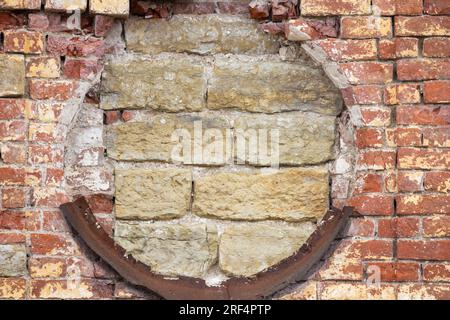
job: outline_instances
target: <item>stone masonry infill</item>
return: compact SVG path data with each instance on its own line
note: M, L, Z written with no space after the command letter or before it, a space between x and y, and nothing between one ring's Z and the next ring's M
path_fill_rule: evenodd
M317 64L298 46L288 46L280 39L263 33L254 21L239 16L209 15L197 16L177 15L169 20L131 19L125 23L126 52L110 56L103 71L100 88L100 108L108 112L120 109L124 120L103 126L103 112L88 104L82 107L69 138L71 142L66 154L66 163L71 169L66 174L67 187L74 192L105 193L115 195L115 239L131 254L157 272L171 277L182 275L204 278L213 285L229 277L251 276L270 267L296 252L306 240L329 207L331 165L337 154L337 116L341 111L342 103L339 92ZM268 133L267 144L268 154L278 147L280 170L269 168L271 158L258 157L259 149L247 152L245 148L255 142L249 132ZM161 37L160 28L164 29L169 42ZM217 144L216 136L224 139L223 144ZM173 138L174 132L181 133L178 140ZM212 132L215 139L208 140L207 135ZM212 153L204 152L213 145ZM276 139L270 134L277 130ZM238 256L246 257L238 263Z

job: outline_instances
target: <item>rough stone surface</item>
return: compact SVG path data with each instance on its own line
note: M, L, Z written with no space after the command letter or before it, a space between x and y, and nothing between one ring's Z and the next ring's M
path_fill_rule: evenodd
M116 170L116 217L120 219L138 219L142 220L159 219L167 219L181 217L189 211L192 179L190 170L169 168L171 169L147 169L125 170Z
M221 173L195 178L195 197L193 205L193 212L197 215L204 217L212 217L220 219L239 220L251 220L278 219L289 221L300 221L320 219L327 212L329 191L327 170L323 167L316 168L306 168L288 169L269 174L235 173Z
M25 64L23 55L18 55L0 54L0 72L2 76L0 80L0 96L20 96L24 94L25 84Z
M219 264L221 269L227 274L231 276L244 277L249 277L265 270L297 252L313 232L316 227L311 223L306 223L296 226L280 225L265 222L242 225L228 226L221 236L219 250Z
M129 0L90 0L89 3L91 13L118 16L128 16L129 12Z
M205 224L194 224L186 225L138 222L120 222L116 223L116 228L115 239L122 246L134 257L138 260L148 265L154 272L170 276L176 276L180 275L194 277L202 277L211 266L217 262L217 233L216 228Z
M198 59L181 56L173 57L162 56L153 58L133 57L129 59L119 58L113 59L106 67L103 77L104 93L101 98L101 109L146 108L171 112L188 111L199 111L204 108L207 82L203 65Z
M149 122L131 122L113 126L108 129L110 133L108 137L108 156L116 160L151 161L160 161L190 164L209 164L218 165L223 164L228 160L231 155L226 156L226 143L222 143L222 153L208 152L207 148L209 140L205 139L204 143L198 141L194 132L194 127L201 128L200 137L208 128L220 131L224 138L227 133L226 129L231 127L228 121L223 117L188 115L175 115L167 114L152 117ZM203 145L203 148L198 148Z
M40 9L41 5L41 0L1 0L0 3L0 7L3 9L14 9L12 10L21 9L29 9L31 10Z
M279 136L278 141L279 161L280 165L297 165L316 164L331 160L334 156L334 152L333 148L335 140L335 117L319 115L314 113L308 113L296 112L294 113L268 115L245 115L238 118L235 123L236 135L236 139L237 143L235 147L241 150L246 150L241 147L243 141L248 146L251 141L255 141L255 132L261 132L257 137L263 141L269 141L268 151L271 151L273 141L269 139L271 133L267 133L267 139L263 139L265 130L277 130ZM253 165L265 165L270 164L267 160L257 156L262 154L262 150L258 149L254 153L241 151L236 153L239 160L242 160Z
M13 277L25 275L27 272L26 263L27 265L26 249L24 244L12 244L8 245L0 245L0 277Z
M87 0L47 0L45 6L46 10L53 11L64 12L68 11L75 10L85 11L87 7Z
M125 29L128 49L149 54L157 54L163 52L184 52L202 54L225 53L245 53L249 54L270 53L277 53L280 45L276 39L265 34L259 29L256 21L236 16L216 15L175 15L170 20L150 19L132 19L127 22Z
M279 61L272 59L266 60L262 58L256 59L244 56L237 56L233 57L217 57L212 73L208 94L208 109L234 108L246 111L270 113L293 110L302 110L313 111L324 114L335 115L339 114L341 109L340 93L319 67L314 66L311 60L307 63L299 61L294 63Z

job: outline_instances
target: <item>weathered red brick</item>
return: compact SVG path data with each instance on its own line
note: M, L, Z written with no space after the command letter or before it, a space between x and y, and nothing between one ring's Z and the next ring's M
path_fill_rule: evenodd
M378 104L382 103L382 89L378 86L372 86L352 86L341 90L346 106L361 105L365 105Z
M24 26L26 23L26 17L25 15L11 12L0 12L0 31L2 30L11 29L15 29L19 27Z
M66 220L60 211L44 211L43 214L43 225L42 227L44 231L57 232L69 232L71 229Z
M432 15L446 14L450 14L450 5L447 0L424 0L424 9L425 13Z
M23 118L24 114L26 101L22 99L0 99L0 120L10 120L12 119Z
M64 159L64 148L60 147L44 145L31 145L28 149L28 155L29 163L34 165L35 164L43 164L47 163L58 164L62 164Z
M377 45L376 40L372 39L362 40L351 40L329 39L318 41L319 46L326 52L328 57L333 61L341 62L345 61L362 60L372 60L376 59L377 55Z
M303 15L317 16L340 15L353 15L368 14L371 12L370 7L370 1L366 0L355 1L351 0L302 0L301 3L301 11Z
M65 128L54 123L31 123L29 127L29 140L33 142L41 142L58 143L62 143L65 138Z
M354 207L356 211L363 215L389 215L393 214L394 210L393 202L393 198L390 196L379 194L381 195L364 195L356 196L352 197L349 201L349 205Z
M384 94L384 100L385 104L389 105L406 104L411 104L420 103L421 101L420 85L416 84L396 84L394 85L390 85L386 87Z
M35 79L30 80L30 96L34 99L39 100L54 99L60 101L64 101L75 97L76 93L76 89L78 88L78 83L73 81L63 80L51 80Z
M450 285L446 284L431 284L413 283L411 284L402 284L398 286L398 299L401 300L450 300Z
M113 296L113 284L108 281L83 279L79 281L55 280L31 280L31 298L48 299L111 299Z
M398 148L398 167L401 169L433 169L437 170L449 168L450 164L450 150L440 149L432 149L410 148Z
M388 127L391 123L391 109L387 107L359 107L362 122L367 126L384 127Z
M418 218L406 218L402 217L400 218L380 219L378 222L378 236L382 238L409 238L416 237L419 233L419 225L420 223Z
M27 194L26 190L17 188L4 188L2 191L2 204L3 208L23 208L28 205L27 204Z
M75 254L79 254L79 249L75 242L70 238L66 235L60 234L52 234L32 233L31 236L31 253L41 255L63 255L70 256Z
M245 3L233 2L228 2L224 1L226 2L218 2L216 11L217 13L226 14L238 15L239 14L248 14L249 10L249 6Z
M397 15L422 15L423 5L422 0L373 0L372 3L373 7L373 11L382 15L392 15L390 16Z
M104 123L108 125L111 124L115 123L121 120L121 112L119 111L108 111L104 114L105 116Z
M398 191L401 192L417 192L422 191L423 187L423 178L424 174L422 172L414 171L399 171L397 175L397 181Z
M358 17L345 17L341 19L341 38L354 38L358 39L371 38L377 38L392 37L392 22L390 18L386 17L364 16Z
M425 103L450 103L450 81L432 81L430 82L426 82L424 86L424 99Z
M106 46L104 40L91 37L68 36L58 35L49 35L47 42L47 50L50 54L63 56L80 57L93 56L100 57L104 55L106 50Z
M67 276L67 267L68 267L66 258L52 257L31 257L28 262L28 268L31 278L61 278Z
M110 30L113 26L116 18L112 17L103 15L97 15L95 16L94 25L95 23L94 32L95 36L99 37L103 37L107 35Z
M60 205L69 201L67 194L62 190L52 187L43 187L41 188L34 188L33 197L34 202L35 206L48 207L55 208L60 206Z
M3 163L8 164L22 164L26 163L27 158L26 152L26 148L24 144L3 143L0 147L0 155L3 162Z
M113 200L111 196L100 194L96 194L98 195L91 195L86 197L87 200L93 213L112 213L113 209Z
M450 38L447 38L441 37L439 38L428 38L424 39L423 48L423 55L426 57L434 57L441 58L450 57Z
M398 127L396 128L388 128L386 131L387 145L391 147L400 146L421 146L422 142L422 134L420 128L412 128Z
M384 39L380 40L379 45L379 57L384 60L390 60L394 59L403 58L417 57L419 49L418 48L418 39L414 38L396 38L392 39Z
M437 282L450 282L450 264L448 263L428 263L423 266L423 274L424 280L428 281Z
M33 30L42 31L47 30L50 24L50 22L47 14L41 13L30 13L28 16L28 25L29 29Z
M354 194L369 193L377 193L382 192L382 175L373 173L371 173L359 172L356 178Z
M0 244L11 244L24 243L26 242L26 238L24 233L13 233L9 231L6 233L0 233Z
M423 218L423 233L425 237L431 237L435 238L446 237L450 237L450 216L440 216L436 215L436 216L428 218Z
M0 299L21 299L25 298L26 290L26 280L24 279L12 278L0 278Z
M370 128L361 128L356 130L356 146L361 149L368 148L373 148L382 147L384 143L384 131L380 129Z
M366 267L376 267L380 269L381 282L399 282L418 281L420 272L420 264L412 262L369 262Z
M4 50L7 52L11 52L31 54L41 54L44 50L44 37L42 33L38 32L31 31L13 30L4 31Z
M420 80L430 80L435 79L446 78L450 77L450 60L446 59L410 59L408 60L399 60L397 63L397 75L399 80L409 81Z
M64 176L64 171L63 169L53 168L47 168L45 179L45 185L48 186L61 186Z
M26 63L26 77L52 78L58 78L60 75L60 59L56 57L44 57L41 56L37 57L33 57L27 58Z
M40 211L24 211L8 210L0 212L0 229L8 230L27 231L35 231L39 229L41 224L40 223Z
M398 36L450 36L450 16L425 16L410 17L400 16L395 17L395 35Z
M427 128L423 129L423 144L424 146L433 147L450 147L450 128L448 125L447 127L443 127Z
M425 241L421 240L398 240L397 245L397 255L399 259L422 260L435 260L439 261L444 260L450 260L450 240L429 240Z
M400 195L396 197L397 205L397 213L400 214L450 214L450 195L439 195L417 194L412 194L410 195Z
M450 171L435 171L433 172L426 172L425 175L424 182L424 186L425 190L430 191L438 192L447 193L450 191Z
M57 122L60 120L60 116L64 107L64 104L59 102L39 102L33 101L33 103L27 104L27 108L26 115L28 119L46 123L51 122Z
M450 122L450 106L400 106L396 108L397 112L396 117L398 125L448 125Z
M362 84L385 84L391 82L393 78L393 65L388 63L372 62L355 62L351 63L343 63L339 65L341 69L348 79L350 83L355 85Z
M375 231L375 224L373 220L367 219L357 218L355 219L351 219L349 228L348 229L346 233L346 236L351 237L370 237L374 235Z
M74 79L91 79L96 76L101 69L101 66L97 60L93 60L79 59L75 60L71 59L65 61L64 68L64 74L67 78Z
M396 151L366 151L360 153L358 164L358 169L375 170L380 170L391 169L395 167L396 157Z
M26 121L18 120L14 120L12 121L1 121L0 124L0 140L3 141L24 141L26 138L28 128L28 124Z

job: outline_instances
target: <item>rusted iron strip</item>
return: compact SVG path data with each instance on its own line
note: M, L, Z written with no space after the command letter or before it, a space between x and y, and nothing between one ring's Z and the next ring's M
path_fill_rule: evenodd
M186 277L180 277L176 279L169 279L163 276L151 272L150 267L139 262L127 254L125 250L113 241L97 222L85 198L81 197L74 202L64 204L60 207L66 219L88 246L104 260L126 280L135 285L144 287L168 299L201 300L250 299L260 299L268 296L287 285L300 279L305 276L311 267L320 260L340 231L346 224L349 217L353 212L352 208L347 207L342 211L335 209L328 212L316 230L297 253L251 279L241 278L234 278L226 281L219 286L211 287L207 286L204 280Z

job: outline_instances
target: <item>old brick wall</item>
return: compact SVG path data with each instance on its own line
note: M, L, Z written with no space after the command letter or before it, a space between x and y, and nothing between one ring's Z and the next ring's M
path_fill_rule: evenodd
M332 182L332 199L335 206L354 205L361 215L352 219L350 228L305 282L291 287L278 296L288 299L414 299L427 298L450 299L450 250L449 149L450 95L449 67L450 5L447 0L357 0L302 0L299 5L296 1L274 1L271 11L264 0L252 3L252 14L261 18L262 28L270 33L276 33L298 44L320 63L328 76L339 86L346 105L348 118L341 119L340 126L350 127L352 135L341 133L340 147L353 151L336 159L336 172L340 173ZM0 185L1 189L0 236L0 298L150 298L154 296L129 286L90 252L70 231L56 207L74 196L77 190L67 190L71 179L76 182L77 176L67 174L72 167L66 161L78 161L92 167L104 156L103 146L94 144L95 127L127 120L132 114L115 110L103 112L98 109L98 86L105 56L123 51L122 24L128 15L129 1L109 1L107 6L99 1L47 1L41 8L41 1L0 1L0 29L2 33L0 68L3 72L0 82ZM150 4L146 1L131 1L131 13L150 18L166 17L172 14L248 14L248 1L224 2L197 2L181 1L171 5ZM92 195L90 199L96 215L104 227L111 231L113 226L113 205L111 196ZM68 27L66 8L90 11L82 16L82 31ZM381 285L369 286L366 281L374 276L380 270ZM108 172L95 171L93 179L109 182ZM71 154L73 139L86 148ZM72 131L84 128L85 134L70 136ZM99 111L83 113L84 109Z

